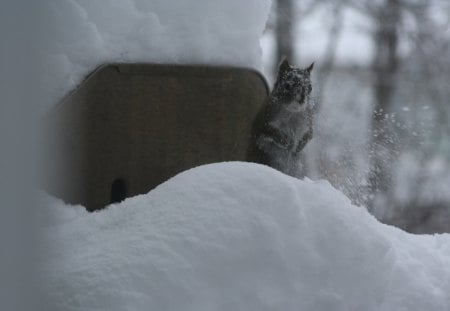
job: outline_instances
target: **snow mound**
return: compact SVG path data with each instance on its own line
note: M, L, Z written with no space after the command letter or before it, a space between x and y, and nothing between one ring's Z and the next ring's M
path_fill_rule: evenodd
M113 62L138 62L234 65L262 69L262 54L259 42L270 10L271 0L181 0L169 2L165 0L105 0L101 1L83 0L43 0L41 6L46 15L43 33L47 34L43 42L43 75L44 89L48 91L48 106L52 105L80 82L86 74L102 63Z
M134 197L99 212L89 214L76 207L62 206L58 201L47 205L48 210L55 218L44 221L48 256L44 266L46 301L46 310L267 310L450 310L450 234L416 236L380 223L363 208L353 206L345 196L323 181L298 180L261 165L237 162L230 162L202 166L182 173L145 195Z

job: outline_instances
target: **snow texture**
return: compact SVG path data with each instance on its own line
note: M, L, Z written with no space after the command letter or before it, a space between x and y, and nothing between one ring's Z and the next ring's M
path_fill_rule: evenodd
M169 4L164 0L106 0L102 1L82 0L43 0L41 9L46 15L43 33L47 34L43 40L43 77L44 89L49 91L46 97L48 107L52 106L79 83L93 69L106 62L141 62L166 63L232 65L262 69L262 54L259 42L270 8L271 0L179 0Z
M80 207L65 206L51 198L46 198L48 218L42 218L47 244L47 257L43 265L46 310L259 310L378 310L450 310L450 235L413 235L380 223L363 208L353 206L347 198L324 181L297 180L263 165L237 162L204 165L182 173L147 194L128 199L97 213L87 213Z

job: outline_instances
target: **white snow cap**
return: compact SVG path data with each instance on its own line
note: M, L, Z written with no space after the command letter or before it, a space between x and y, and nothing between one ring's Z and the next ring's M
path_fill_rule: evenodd
M44 48L44 89L49 91L48 97L49 107L72 89L91 71L100 64L108 62L142 62L165 63L232 65L262 69L262 56L259 40L263 32L272 0L178 0L174 1L160 0L104 0L100 1L84 0L43 0L43 11L47 13Z
M448 311L450 306L450 235L413 235L380 223L363 208L353 206L345 196L323 181L298 180L261 165L235 162L202 166L182 173L145 195L134 197L96 213L87 213L80 207L68 207L56 202L46 205L52 218L44 221L49 256L44 263L46 310L243 310L247 311L276 310L356 310L437 310Z

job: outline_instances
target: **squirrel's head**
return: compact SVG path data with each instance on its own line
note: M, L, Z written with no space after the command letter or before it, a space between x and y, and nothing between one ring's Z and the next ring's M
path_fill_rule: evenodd
M277 80L274 87L274 91L278 97L291 102L295 101L302 105L307 101L312 90L310 75L314 65L314 63L304 69L298 68L290 65L287 59L284 59L281 63L279 67Z

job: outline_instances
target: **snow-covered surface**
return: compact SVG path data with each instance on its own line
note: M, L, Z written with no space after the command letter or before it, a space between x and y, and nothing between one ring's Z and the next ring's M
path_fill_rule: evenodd
M49 107L77 85L83 77L99 65L106 62L140 62L213 64L232 65L262 69L261 49L259 43L271 5L271 0L178 0L168 4L166 0L105 0L101 1L83 0L43 0L42 11L46 13L43 44L43 77L44 89L48 92L46 100Z
M46 310L280 310L421 310L450 310L450 235L413 235L380 223L363 208L353 206L347 198L324 181L298 180L261 165L235 162L206 165L183 172L147 194L128 199L99 212L89 214L80 207L65 206L51 198L46 198L47 216L42 218L47 246L47 256L43 267Z

